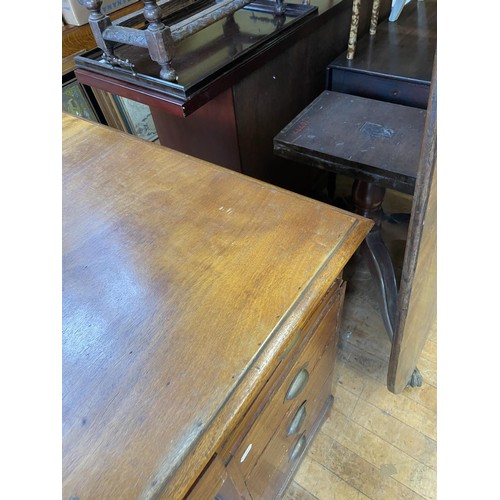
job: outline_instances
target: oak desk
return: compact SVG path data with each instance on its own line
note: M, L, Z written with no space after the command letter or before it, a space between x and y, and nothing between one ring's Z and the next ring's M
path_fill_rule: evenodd
M369 220L100 125L63 115L63 448L63 498L85 500L167 498L234 498L235 492L245 498L273 498L283 490L332 402L332 373L337 338L336 331L343 298L342 268L373 225Z

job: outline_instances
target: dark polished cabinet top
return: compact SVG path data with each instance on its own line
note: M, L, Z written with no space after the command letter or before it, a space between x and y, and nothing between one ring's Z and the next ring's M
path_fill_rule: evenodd
M82 83L149 104L152 102L140 96L151 97L174 112L186 116L190 114L221 92L263 64L267 59L293 45L297 36L306 36L318 29L321 24L347 9L346 0L314 0L308 5L298 2L287 2L283 15L276 15L274 0L256 0L225 17L175 43L171 64L177 75L177 81L168 81L160 76L160 66L151 59L148 48L119 43L114 44L113 54L121 61L126 61L125 65L112 65L104 62L102 49L98 48L75 57L76 69L75 74ZM165 25L182 24L183 16L217 6L218 2L213 0L200 0L189 5L179 12L161 17ZM144 30L145 26L143 21L133 29ZM175 111L176 106L181 107L183 111ZM130 63L134 67L125 67Z
M311 5L287 4L285 14L279 16L275 14L273 0L258 0L238 10L232 15L220 20L183 40L176 45L172 62L179 79L174 83L160 78L160 68L149 56L148 49L121 44L117 46L113 53L120 59L129 61L134 64L134 70L112 66L101 61L102 50L97 49L75 58L77 68L86 69L102 74L115 77L133 84L160 91L176 98L185 99L197 92L210 82L218 78L222 73L232 70L237 66L244 63L286 35L288 30L301 23L309 16L317 14L318 8ZM198 9L209 8L218 2L212 1L196 2ZM178 18L178 13L172 19L168 17L164 20L165 25Z

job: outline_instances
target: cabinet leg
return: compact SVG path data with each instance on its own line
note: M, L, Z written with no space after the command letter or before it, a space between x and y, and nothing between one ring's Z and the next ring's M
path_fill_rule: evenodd
M421 387L423 382L423 378L420 372L416 366L408 382L407 386L412 387Z

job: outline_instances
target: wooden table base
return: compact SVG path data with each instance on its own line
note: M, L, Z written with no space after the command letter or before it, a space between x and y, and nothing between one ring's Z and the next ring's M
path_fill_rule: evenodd
M376 284L378 298L382 317L387 333L392 344L394 340L394 336L398 299L398 290L394 266L389 251L382 238L381 231L381 224L383 216L382 205L386 189L371 182L356 179L353 183L352 192L352 198L355 212L373 220L375 224L359 248L360 253L367 263L372 277ZM421 387L423 380L418 368L415 368L408 384L412 387Z

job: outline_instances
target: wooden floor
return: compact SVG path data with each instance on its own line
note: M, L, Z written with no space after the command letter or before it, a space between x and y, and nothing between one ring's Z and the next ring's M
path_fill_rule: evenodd
M390 346L378 309L375 293L368 269L359 258L354 258L346 269L347 289L342 323L334 389L335 400L331 414L312 443L284 498L309 500L362 499L396 500L405 499L436 499L436 412L437 400L436 353L436 328L430 333L418 364L424 379L422 388L406 388L402 394L394 395L386 387L386 383ZM383 233L387 244L398 264L396 271L400 273L405 235L403 228L384 222ZM386 199L385 205L391 202L390 192Z

